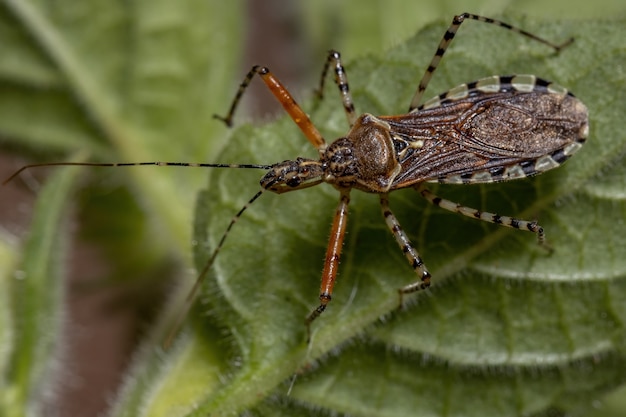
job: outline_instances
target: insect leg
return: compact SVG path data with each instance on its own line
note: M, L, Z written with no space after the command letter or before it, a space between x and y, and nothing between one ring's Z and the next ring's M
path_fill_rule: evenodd
M347 222L349 200L350 202L349 190L341 190L340 202L336 210L332 226L323 269L320 291L320 305L309 314L305 320L307 332L307 343L310 339L310 326L313 321L323 313L331 299L333 289L336 279L345 233Z
M322 71L319 86L315 92L320 99L323 98L324 88L326 76L331 65L333 66L335 75L334 80L339 90L346 116L350 127L352 127L356 121L357 116L348 84L347 75L341 61L340 53L334 50L330 50Z
M306 114L296 102L285 86L273 75L267 67L253 66L240 85L229 110L225 117L214 115L214 117L223 121L228 127L232 126L232 120L235 112L244 93L255 74L258 74L265 83L271 92L280 103L292 119L317 150L325 146L325 140Z
M454 17L451 24L446 31L438 46L437 50L431 61L420 82L417 90L412 100L409 109L409 113L419 106L422 96L428 85L434 73L447 49L454 38L459 27L466 19L470 19L495 25L514 32L544 44L558 51L567 46L573 42L573 37L561 44L555 44L524 30L495 19L485 17L468 13L464 13Z
M403 302L403 295L414 292L426 289L430 286L431 275L427 269L418 253L401 227L397 219L390 209L389 205L388 194L380 194L381 209L387 225L405 256L413 269L418 276L419 280L403 287L398 290L399 294L399 305L402 306Z
M546 241L544 230L536 221L528 221L507 216L503 216L493 213L485 212L459 204L443 198L439 197L420 184L417 189L423 197L434 205L453 212L461 214L468 217L516 229L529 231L535 233L539 244L544 247L550 249Z

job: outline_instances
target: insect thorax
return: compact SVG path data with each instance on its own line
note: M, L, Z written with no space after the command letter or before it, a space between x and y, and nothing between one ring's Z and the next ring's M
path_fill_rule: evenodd
M357 120L346 137L340 138L330 144L321 157L321 162L325 169L325 176L324 181L334 185L339 188L356 188L366 192L380 193L389 191L393 181L400 171L401 167L397 159L390 133L389 124L370 114L363 114Z

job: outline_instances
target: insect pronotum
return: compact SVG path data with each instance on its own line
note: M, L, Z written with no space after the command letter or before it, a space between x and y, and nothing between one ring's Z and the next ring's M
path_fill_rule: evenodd
M532 75L493 76L458 86L420 105L422 95L461 24L467 19L493 24L549 46L558 52L573 41L556 44L500 21L467 13L454 16L420 82L406 114L391 116L357 115L339 53L331 50L324 65L317 94L321 98L328 70L332 69L350 127L346 135L328 144L289 92L266 67L253 66L240 85L226 117L215 116L230 126L241 98L254 76L258 75L319 153L319 160L299 158L269 165L158 162L122 163L43 163L24 166L4 182L9 181L26 169L39 166L63 165L114 166L145 165L267 169L260 182L261 188L231 220L208 261L200 273L187 299L191 302L237 219L266 190L281 193L307 188L322 183L332 184L339 192L340 197L333 221L322 273L319 304L305 319L307 338L310 338L310 325L326 308L331 299L340 261L352 189L378 194L385 222L417 276L417 281L398 289L401 306L403 295L429 288L432 278L422 259L390 209L388 197L391 191L412 186L429 202L444 209L477 219L535 233L540 244L546 245L544 229L536 222L481 211L438 197L425 187L424 183L474 184L504 181L536 175L559 166L581 148L588 134L588 114L585 105L564 88Z

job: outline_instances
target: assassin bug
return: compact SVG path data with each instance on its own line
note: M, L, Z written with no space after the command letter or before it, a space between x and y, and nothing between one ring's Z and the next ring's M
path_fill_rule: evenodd
M347 135L328 144L288 91L266 67L254 66L244 78L225 117L214 116L230 126L243 94L255 75L259 76L320 155L318 160L299 158L270 165L247 165L153 162L131 163L60 163L28 165L16 172L8 181L27 168L45 165L80 165L103 166L155 165L249 168L269 170L260 181L261 188L231 220L190 293L188 300L192 300L234 224L248 207L266 190L281 193L307 188L325 182L335 187L341 195L333 221L322 274L319 304L304 320L309 338L311 323L325 310L332 296L345 234L351 189L379 194L382 212L387 226L419 279L398 290L401 306L403 295L429 288L432 276L389 207L388 195L393 190L412 187L431 203L444 209L477 219L535 233L540 244L547 246L543 228L536 222L481 211L438 197L425 187L424 183L474 184L504 181L531 176L558 167L584 145L588 132L588 115L585 105L562 87L531 75L493 76L458 86L420 105L421 98L432 76L461 24L467 19L493 24L549 46L557 52L571 43L571 39L559 45L500 21L467 13L455 16L440 42L438 48L420 82L406 114L391 116L376 116L365 113L357 117L339 52L330 51L324 65L317 94L321 97L328 72L332 68L350 127Z

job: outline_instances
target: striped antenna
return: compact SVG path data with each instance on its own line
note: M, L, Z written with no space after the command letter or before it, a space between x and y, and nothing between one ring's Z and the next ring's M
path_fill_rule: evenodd
M167 335L162 346L166 349L170 347L174 338L178 332L194 301L200 288L232 228L246 210L254 201L260 197L266 188L262 188L233 216L229 224L222 235L218 244L196 279L195 283L186 298L184 307L177 317L174 325ZM16 178L23 172L29 169L42 167L57 166L80 166L103 167L151 166L175 166L188 167L221 168L261 169L266 170L272 169L275 165L246 164L221 164L199 163L167 162L156 162L116 163L64 162L60 162L29 164L23 166L2 182L3 186Z
M154 161L152 162L120 163L111 163L67 162L57 162L47 163L29 164L23 166L2 182L2 185L5 185L26 170L34 168L54 166L82 166L101 167L146 166L169 166L192 167L226 168L259 169L267 170L272 168L272 165L244 164L219 164L199 163L165 162Z
M199 274L192 288L189 292L185 300L185 305L178 315L174 325L168 333L163 344L164 349L169 349L175 337L181 328L182 324L195 300L196 296L204 281L216 258L224 244L227 237L235 224L251 204L261 196L266 189L262 187L232 218L222 235L219 242L213 251L210 257Z

